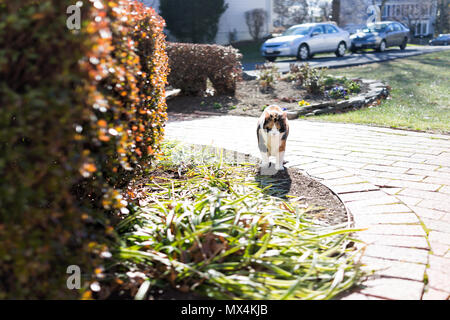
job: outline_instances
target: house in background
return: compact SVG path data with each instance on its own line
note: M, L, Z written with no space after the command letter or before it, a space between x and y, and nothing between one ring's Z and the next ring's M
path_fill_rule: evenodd
M413 31L414 36L426 36L433 35L436 20L437 10L437 0L396 0L388 0L385 4L381 13L382 20L394 20L402 22Z
M437 0L389 0L385 1L379 0L340 0L338 19L340 26L349 30L354 26L360 26L376 20L389 21L387 20L399 21L409 28L414 36L428 36L433 35L437 12ZM381 4L384 2L383 8L381 10ZM374 16L379 13L378 17Z
M220 18L217 36L216 35L215 43L220 44L229 44L230 40L237 41L248 40L252 39L249 33L245 18L245 12L254 9L264 9L267 13L267 18L261 35L266 35L272 33L273 29L273 7L272 0L227 0L224 2L228 4L228 8ZM159 0L139 0L143 3L154 8L159 13ZM174 40L169 34L168 36L169 40Z

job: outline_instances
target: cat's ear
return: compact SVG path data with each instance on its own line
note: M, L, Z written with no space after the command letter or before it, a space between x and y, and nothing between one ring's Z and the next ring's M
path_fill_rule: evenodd
M287 111L283 111L282 115L282 119L286 120L287 118Z

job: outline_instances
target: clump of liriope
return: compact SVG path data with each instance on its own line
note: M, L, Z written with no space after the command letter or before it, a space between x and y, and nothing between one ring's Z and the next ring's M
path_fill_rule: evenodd
M274 88L274 85L276 81L280 78L280 74L277 67L274 63L264 63L266 64L256 66L256 69L259 70L259 74L258 81L261 92L267 92Z
M325 82L325 76L326 68L316 68L312 67L307 63L300 65L294 64L290 64L290 71L288 77L289 81L294 81L298 85L305 88L307 92L315 94L323 93Z
M177 168L183 162L183 179L167 179L163 182L150 183L149 204L135 209L133 214L121 222L118 229L124 242L119 252L123 264L135 270L145 270L146 278L138 292L138 298L142 298L150 287L171 285L185 292L190 291L215 299L329 299L354 285L360 275L354 259L359 252L347 247L350 233L356 231L337 226L318 225L308 214L308 210L293 202L289 202L270 195L270 186L263 188L254 180L255 168L249 165L230 166L215 158L194 157L188 152L172 149L171 154L160 162L166 169L170 164ZM194 161L195 165L188 165L189 161Z

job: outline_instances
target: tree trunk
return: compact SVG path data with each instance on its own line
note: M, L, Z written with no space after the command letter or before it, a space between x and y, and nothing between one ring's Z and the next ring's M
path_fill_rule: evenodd
M335 21L337 25L340 25L340 9L341 5L340 4L340 0L333 0L332 3L332 21Z

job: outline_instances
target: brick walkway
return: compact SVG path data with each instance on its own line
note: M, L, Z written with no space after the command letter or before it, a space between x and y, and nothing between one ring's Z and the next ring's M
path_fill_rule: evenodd
M319 179L339 195L354 216L355 227L369 229L359 233L359 237L368 244L362 261L370 268L378 270L374 276L364 282L362 287L342 299L448 299L450 295L450 136L412 132L348 124L338 124L295 120L291 122L286 154L287 166L296 167ZM187 121L169 122L166 129L167 137L190 143L212 145L253 155L259 157L256 140L256 118L225 116Z

